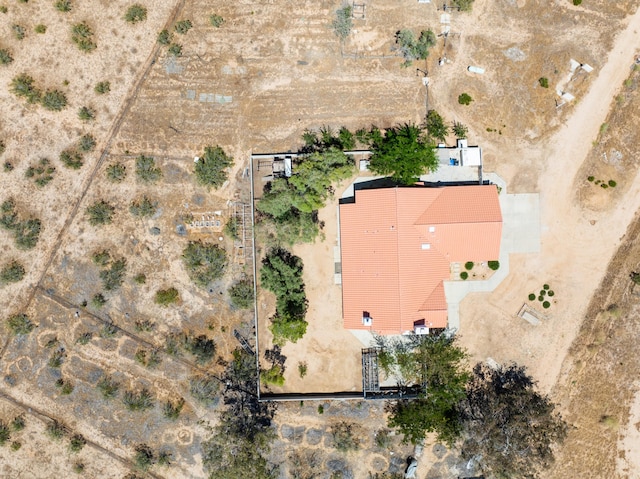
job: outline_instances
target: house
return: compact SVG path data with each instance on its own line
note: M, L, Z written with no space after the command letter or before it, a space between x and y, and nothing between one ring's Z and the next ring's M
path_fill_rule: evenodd
M386 335L414 332L424 334L433 328L445 328L447 324L447 302L443 283L451 278L451 263L480 262L499 259L502 225L502 217L496 185L472 185L434 188L422 186L358 189L354 191L354 201L341 202L339 212L344 328L354 330L363 329Z

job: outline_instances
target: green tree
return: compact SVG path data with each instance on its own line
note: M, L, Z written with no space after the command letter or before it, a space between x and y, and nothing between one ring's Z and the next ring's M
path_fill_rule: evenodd
M101 200L94 203L85 209L87 214L89 223L93 226L103 225L112 223L113 217L115 213L115 208L105 201Z
M154 183L161 179L163 175L162 170L158 167L156 167L155 161L153 157L148 157L141 154L136 160L136 175L139 180L148 183Z
M106 173L107 177L111 182L118 183L122 182L126 177L126 168L123 164L118 162L110 165L106 168Z
M460 11L471 11L474 0L452 0L451 2L452 6L459 8Z
M170 44L172 40L172 36L170 32L165 29L158 33L157 42L162 45L168 45Z
M227 261L226 251L218 246L217 244L205 243L201 241L191 241L187 246L183 252L183 259L187 272L194 283L200 287L205 288L212 282L218 279L223 275Z
M132 4L127 10L124 17L127 22L135 24L135 23L140 22L146 20L147 16L147 8L139 4Z
M61 12L67 12L71 11L72 7L72 5L71 0L57 0L54 5L57 10Z
M0 284L5 284L14 283L22 280L25 274L25 270L22 264L15 260L14 260L3 266L0 272Z
M154 215L157 210L156 203L152 202L147 196L143 196L143 197L139 199L132 202L129 208L130 213L135 216L143 218L150 217Z
M395 377L399 384L415 387L420 395L417 399L396 401L390 404L388 426L396 428L404 435L404 440L415 444L423 440L427 431L436 433L439 441L451 444L459 437L461 427L456 408L458 404L465 396L465 388L469 375L465 368L466 364L466 352L457 345L453 336L442 334L438 336L410 336L406 338L389 339L380 337L377 341L382 348L379 358L380 368L389 376Z
M12 334L17 336L22 335L26 335L30 333L35 327L35 325L26 314L22 313L11 315L7 320L7 324Z
M96 113L94 109L86 106L82 106L78 111L78 118L83 121L89 121L94 119Z
M415 35L410 29L402 29L396 33L396 43L405 60L403 64L406 67L411 65L414 60L425 59L428 57L430 48L436 44L436 37L432 30L425 30L421 31L420 35L417 39Z
M46 109L52 111L60 111L65 108L67 104L67 100L66 96L62 91L56 90L48 90L42 97L41 102L42 106Z
M82 51L86 52L90 52L96 49L97 45L93 39L93 32L89 26L84 22L72 25L71 35L72 33L72 40L78 47Z
M233 165L233 159L227 155L221 147L217 146L213 147L207 146L204 151L204 153L196 163L194 172L198 183L205 186L218 188L227 180L228 176L226 169Z
M165 290L158 290L155 295L154 302L162 306L167 306L175 303L180 300L179 292L174 288L172 287Z
M438 161L433 146L425 137L420 127L409 124L391 128L385 132L384 137L372 144L372 154L369 169L377 174L390 176L396 182L408 185L414 183L423 173L436 171L438 167Z
M26 74L21 74L11 80L10 91L17 96L26 99L28 103L35 103L39 102L42 94L41 91L34 86L34 79L30 76Z
M453 123L452 130L455 136L460 139L464 139L467 138L468 130L466 126L461 123L454 121Z
M459 104L464 105L468 105L473 101L472 97L468 94L467 93L463 93L459 95L458 100Z
M459 407L459 413L462 420L463 433L460 451L465 460L476 460L484 474L505 479L514 477L529 478L538 477L554 460L552 445L562 442L566 436L566 424L555 410L555 406L546 395L541 395L535 388L535 382L526 372L525 368L515 364L493 368L479 364L474 367L472 379L469 384L466 397Z
M96 145L96 141L94 137L90 134L86 134L79 138L78 145L78 150L85 152L89 152L94 150Z
M229 289L229 294L233 307L237 309L249 309L253 307L254 301L254 288L253 281L249 278L244 278L235 282Z
M444 142L449 132L448 127L444 121L441 115L435 110L429 110L428 114L427 114L425 123L428 134L431 138L439 140Z
M98 82L94 88L95 93L100 94L105 94L110 92L110 82L108 81L100 81L102 82Z
M174 29L177 33L184 35L194 26L190 20L186 19L176 22Z
M336 11L336 17L332 23L332 27L335 33L343 42L350 33L353 26L352 17L352 8L350 5L346 5Z
M217 14L211 14L209 18L210 23L213 27L218 28L222 26L224 22L224 21L223 17Z
M171 43L168 48L168 50L167 50L169 54L175 57L180 57L182 54L182 45L175 43Z
M0 65L7 65L13 62L13 58L9 50L5 49L0 49Z
M61 152L60 155L60 160L66 168L77 170L83 166L83 158L81 154L77 150L73 149L69 149Z

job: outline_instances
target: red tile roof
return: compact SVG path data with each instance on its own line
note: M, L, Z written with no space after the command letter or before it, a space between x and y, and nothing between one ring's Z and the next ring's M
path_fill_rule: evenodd
M356 190L356 203L340 204L340 233L342 264L343 311L345 329L370 329L381 334L399 334L413 329L414 322L424 319L427 326L434 328L447 327L447 307L443 281L450 277L450 262L498 260L502 227L502 219L496 186L491 185L437 187L405 187ZM361 319L366 311L372 319L372 326L364 326Z

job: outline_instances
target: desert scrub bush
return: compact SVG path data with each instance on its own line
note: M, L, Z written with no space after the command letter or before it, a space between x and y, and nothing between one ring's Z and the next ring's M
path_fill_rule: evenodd
M80 50L86 52L90 52L96 49L97 45L93 39L94 34L90 27L84 22L82 22L72 26L71 35L72 41L77 45Z
M92 297L91 301L91 305L96 309L100 309L107 303L107 299L105 297L102 293L97 293Z
M308 366L305 360L300 362L298 362L298 371L300 378L304 378L306 375L308 370Z
M39 187L43 187L53 180L53 175L55 172L55 168L51 166L49 160L43 157L35 166L29 166L25 172L25 177L28 178L33 179L34 183Z
M146 283L146 275L143 273L138 273L134 278L134 282L141 285Z
M93 337L93 333L91 332L86 332L84 333L83 333L79 336L78 337L75 342L80 345L86 345L90 342Z
M122 400L125 406L131 411L143 411L152 408L154 405L154 400L151 394L147 388L143 388L138 391L128 390L124 392Z
M74 453L78 452L83 449L86 444L86 439L80 434L75 434L71 436L70 441L69 447L70 451Z
M194 165L194 172L198 183L204 186L218 188L227 180L228 176L227 169L233 165L233 158L227 155L221 147L217 146L206 146L203 154Z
M78 118L83 121L89 121L94 119L95 117L95 110L89 107L85 106L82 106L78 111Z
M191 241L184 250L182 256L185 267L190 278L199 287L206 288L208 284L218 279L223 275L227 261L226 251L215 244L198 241Z
M4 5L1 5L0 8L0 13L6 14L8 12L8 8Z
M11 436L11 434L10 430L8 426L4 421L0 420L0 446L2 446L6 444L9 440Z
M254 302L254 288L253 281L248 278L244 278L237 281L229 288L229 294L231 301L233 307L239 309L248 309L252 307Z
M95 93L102 95L110 92L110 82L108 81L100 81L102 82L98 82L94 88Z
M23 335L27 335L35 328L35 324L31 321L28 315L23 313L19 313L11 316L7 319L7 324L11 332L14 336Z
M106 291L114 291L120 288L123 282L126 271L126 265L127 263L125 258L119 258L119 259L112 261L109 268L100 271L99 275L102 282L103 286Z
M542 77L538 79L538 81L539 85L544 88L548 88L549 87L549 83L547 78L546 77Z
M34 27L34 31L39 34L43 34L46 33L47 27L43 24L39 24Z
M465 263L465 269L469 271L473 269L474 265L474 262L470 261L469 261Z
M100 250L93 253L91 257L93 263L99 266L107 266L111 260L111 256L109 250L103 249L105 250Z
M336 17L332 23L332 27L334 32L341 40L345 40L351 32L353 26L352 17L352 6L346 5L336 11Z
M148 445L144 444L138 444L135 448L135 452L134 461L137 467L141 470L146 471L154 464L155 460L154 454L152 450Z
M73 392L74 388L74 385L70 382L65 380L61 387L61 395L69 395Z
M9 172L13 171L14 167L12 163L7 161L3 165L3 171L5 172Z
M157 464L161 466L169 466L171 463L172 455L170 452L166 451L162 451L158 453Z
M137 332L150 332L154 330L155 326L155 325L151 320L147 319L143 319L141 320L136 320L134 324L134 327Z
M219 390L219 381L213 377L201 375L199 376L191 377L189 381L190 387L190 393L194 399L206 405L210 405L215 403L217 398L217 394Z
M166 401L163 406L163 415L167 418L172 420L176 420L179 416L183 408L185 402L183 398L178 399L180 400L174 402L172 401Z
M0 271L0 284L5 284L14 283L22 280L25 274L25 270L22 264L15 260L11 260L8 264L4 265Z
M59 157L64 166L70 169L76 170L80 169L83 165L83 157L78 151L70 149L71 150L65 150L61 152Z
M161 361L158 350L152 349L153 350L138 349L134 356L134 360L143 366L149 368L153 368L158 365Z
M582 1L583 0L573 0L573 4L574 6L578 6L581 5Z
M96 145L96 141L92 134L86 134L81 136L78 142L78 149L83 152L89 152L94 150Z
M124 17L126 21L133 24L146 20L147 16L147 8L139 4L132 4L127 10Z
M11 426L14 431L18 432L22 430L26 427L26 423L24 414L21 414L17 416L12 420Z
M178 340L178 335L174 333L171 333L166 336L165 341L165 345L164 349L167 354L174 357L180 355L180 344Z
M100 331L100 337L105 338L111 338L115 336L117 334L118 330L114 324L112 323L105 323L102 327Z
M13 62L13 58L9 50L5 49L0 49L0 65L7 65Z
M453 7L457 7L460 11L470 11L472 7L474 0L452 0L451 4L452 4Z
M71 11L72 5L71 0L57 0L54 5L57 10L61 12L67 12Z
M462 105L469 105L473 100L473 99L470 95L466 93L463 93L458 96L458 103Z
M6 146L3 140L0 140L0 155L2 155L5 151L6 150Z
M223 17L217 14L211 14L209 17L209 21L212 26L216 28L218 28L222 26L224 22L224 21Z
M66 435L67 431L65 426L57 420L54 420L47 424L45 431L50 438L54 440L60 440Z
M153 157L148 157L141 154L136 160L135 166L137 179L143 182L150 183L154 183L163 177L162 170L158 167L156 167L155 161Z
M171 43L169 47L168 48L168 53L173 56L176 57L180 57L182 54L182 45L175 43Z
M187 33L193 26L191 21L187 19L176 22L176 23L174 27L174 30L178 33L183 35Z
M74 472L77 474L81 474L84 472L85 468L85 464L81 462L75 462L72 468L73 472Z
M454 121L452 126L452 130L456 138L463 139L467 138L468 132L468 128L464 125L461 123Z
M156 204L151 201L147 196L143 196L143 197L139 199L132 202L129 208L130 213L135 216L143 218L150 217L154 215L157 211Z
M611 187L616 187L617 185L616 181L614 180L609 180L608 182L608 186Z
M119 183L123 181L126 177L126 167L121 163L115 163L108 166L105 171L108 180L115 183Z
M65 353L64 349L61 348L54 351L49 359L48 364L49 368L57 369L61 367Z
M60 111L64 109L67 105L67 100L66 96L62 91L56 90L49 90L44 93L41 99L41 103L44 108L50 111Z
M10 446L11 450L14 451L18 451L21 447L22 446L21 442L17 441L13 441Z
M172 35L168 30L164 29L165 30L160 31L157 38L157 42L162 45L168 45L170 44L172 39Z
M183 338L183 347L196 358L196 363L203 365L210 361L215 355L216 349L215 342L204 335L193 336L189 335L185 335Z
M112 399L116 397L120 388L120 384L116 381L109 375L105 375L97 382L97 387L101 394L104 399Z
M270 368L266 370L261 370L260 375L261 381L265 384L270 384L278 386L283 386L285 381L283 374L283 369L280 365L276 364Z
M18 24L14 24L11 28L15 38L19 40L21 40L25 38L26 33L26 29L22 26Z
M93 226L104 225L109 224L112 222L115 211L115 207L112 206L104 200L100 200L91 205L86 208L86 213L88 217L89 224Z
M171 304L177 303L180 299L179 292L174 288L173 287L163 290L158 290L155 295L154 302L162 306L167 306Z
M27 74L21 74L12 79L10 86L10 92L19 97L26 99L28 103L35 103L39 102L42 94L40 90L34 86L34 79Z
M383 449L388 449L391 444L390 429L383 428L378 430L375 434L375 443L378 448Z
M360 449L360 441L356 436L356 425L345 421L341 421L331 427L331 432L333 436L333 447L342 452L346 452Z

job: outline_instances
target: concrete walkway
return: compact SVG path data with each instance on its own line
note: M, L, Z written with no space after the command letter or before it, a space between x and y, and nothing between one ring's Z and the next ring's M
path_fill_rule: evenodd
M448 308L448 328L455 331L460 329L459 304L467 294L475 292L491 292L509 275L509 255L516 253L535 253L540 252L540 210L538 194L507 194L503 186L499 199L503 218L503 227L500 250L500 268L487 280L473 280L445 281L444 285ZM504 182L495 175L491 174L491 181L504 185Z

